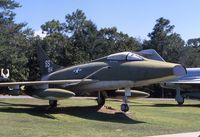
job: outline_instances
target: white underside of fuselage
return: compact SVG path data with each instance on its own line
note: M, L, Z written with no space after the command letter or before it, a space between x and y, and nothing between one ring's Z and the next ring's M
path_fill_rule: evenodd
M93 83L85 85L81 85L77 87L78 91L76 92L88 92L97 91L114 90L119 89L130 88L144 86L152 84L159 83L159 82L169 80L174 78L174 76L171 76L167 77L153 79L145 80L136 81L122 80L104 81L100 81Z

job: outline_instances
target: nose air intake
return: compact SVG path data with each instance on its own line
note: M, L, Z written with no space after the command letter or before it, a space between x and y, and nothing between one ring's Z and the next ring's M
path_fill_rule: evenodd
M179 77L186 75L187 73L186 69L181 65L177 65L173 67L173 71L174 75L175 75Z

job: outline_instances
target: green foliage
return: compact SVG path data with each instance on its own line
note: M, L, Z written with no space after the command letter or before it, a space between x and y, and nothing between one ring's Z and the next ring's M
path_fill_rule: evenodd
M55 33L46 37L42 40L41 45L43 45L43 48L46 49L47 52L49 57L56 63L60 65L65 66L72 65L72 58L73 54L72 53L72 49L70 41L68 37L59 33Z
M194 39L189 39L187 42L187 46L195 48L199 50L200 50L200 38L192 38Z
M197 49L189 47L186 46L181 52L181 56L180 61L181 64L184 64L185 67L191 67L189 68L194 67L200 67L200 60L199 62L200 55L199 51Z
M184 42L181 38L179 34L173 32L174 27L175 27L174 25L170 25L170 21L162 17L158 19L157 20L152 32L148 34L149 40L144 41L143 45L144 49L146 49L151 48L156 50L166 61L173 62L179 62L179 59L181 54L181 50L184 46Z
M16 8L20 7L19 3L16 2L12 0L1 0L0 3L0 10L1 8L0 13L0 24L5 23L9 23L13 22L13 20L15 16L15 14L12 10Z
M170 25L170 21L161 17L162 18L157 19L154 27L152 32L148 34L148 38L149 36L150 40L145 40L143 43L143 48L146 49L151 48L156 50L166 61L171 62L180 63L186 67L200 67L200 63L199 63L198 59L200 56L199 52L200 46L200 38L189 39L185 45L185 43L181 38L181 36L173 31L173 30L175 26L174 25Z
M88 20L82 10L77 10L71 14L67 14L65 17L65 22L61 23L58 21L53 20L47 22L41 26L43 32L48 35L43 39L42 44L48 52L49 56L58 64L66 66L85 62L113 53L122 51L133 50L137 50L141 49L141 43L134 38L122 33L117 31L117 28L113 27L114 28L103 28L98 30L96 25L90 20Z
M182 52L182 56L180 60L180 62L186 66L187 67L200 67L200 60L199 62L200 54L200 38L192 38L194 39L189 39L187 42L186 46L185 46L183 51Z
M18 7L20 7L19 3L16 2L12 0L1 0L0 3L0 8L3 8L5 10L9 10L14 9Z
M61 33L62 30L63 32L63 27L61 23L57 20L58 21L55 20L51 20L53 21L49 21L42 25L41 26L42 30L45 32L46 32L47 35L50 35L54 33Z
M19 5L19 4L11 0L4 0L0 2L1 13L0 11L0 40L1 38L0 45L0 68L9 68L11 71L11 75L13 79L18 80L25 80L27 77L28 73L28 69L29 68L25 67L28 61L26 54L29 53L28 49L31 45L31 37L33 36L33 32L29 29L25 29L26 24L22 23L16 24L14 21L15 14L11 11L14 9L20 6Z
M82 30L86 20L86 17L82 10L78 10L77 8L76 12L73 12L72 15L68 14L65 16L66 21L65 26L67 32L72 33L77 33Z

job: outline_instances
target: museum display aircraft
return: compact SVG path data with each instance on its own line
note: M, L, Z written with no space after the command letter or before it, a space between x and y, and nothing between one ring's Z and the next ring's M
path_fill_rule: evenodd
M132 52L122 52L113 54L91 61L87 63L68 67L64 68L57 65L52 62L46 55L42 48L38 48L38 60L41 70L42 76L41 80L37 81L11 82L6 82L0 83L0 87L8 87L8 92L12 95L16 95L22 92L30 96L41 99L49 100L49 105L53 107L57 107L57 100L59 100L68 98L93 92L98 92L97 101L98 105L100 106L104 105L105 101L105 93L113 90L122 95L123 102L121 105L121 111L127 112L129 108L127 101L128 97L134 96L134 91L130 88L137 87L157 83L168 80L183 76L186 74L185 68L179 64L170 63L163 61L156 60L161 58L154 50L154 54L150 54L152 59L148 59L142 56L148 56L151 51L147 50L136 53Z
M184 99L185 97L189 97L193 98L200 99L200 91L199 93L200 87L200 68L187 68L187 75L184 76L177 79L176 79L169 81L164 82L160 84L163 88L174 89L176 90L176 95L175 99L179 105L182 105L184 103Z

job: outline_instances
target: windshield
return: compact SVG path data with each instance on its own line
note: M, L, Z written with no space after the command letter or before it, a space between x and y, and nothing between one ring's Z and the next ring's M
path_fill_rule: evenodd
M137 54L130 52L122 52L118 53L112 54L107 57L108 60L123 61L141 61L145 59L141 56Z
M133 53L129 53L127 56L127 60L130 61L139 61L144 60L143 57L137 54Z

